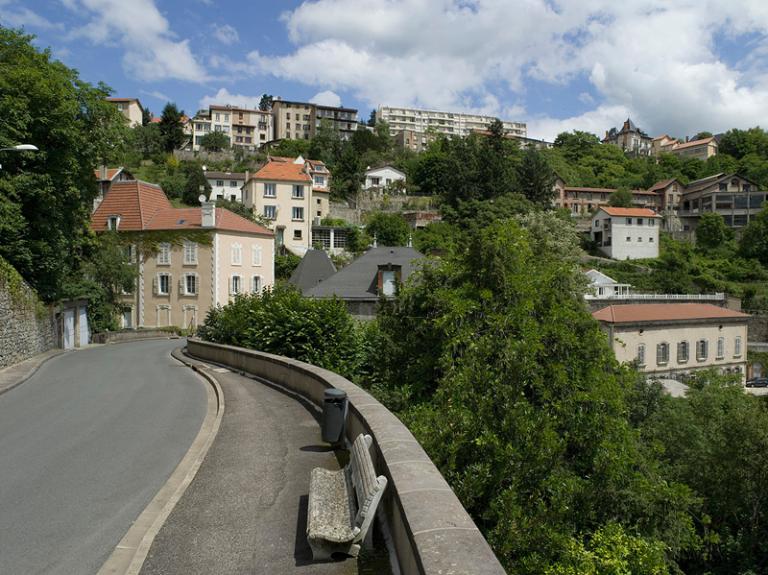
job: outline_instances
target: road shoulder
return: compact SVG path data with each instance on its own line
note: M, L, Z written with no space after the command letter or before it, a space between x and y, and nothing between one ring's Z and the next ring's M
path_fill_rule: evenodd
M39 368L45 363L50 360L65 353L65 351L60 349L53 349L13 365L7 367L0 370L0 395L10 390L23 383L36 373Z

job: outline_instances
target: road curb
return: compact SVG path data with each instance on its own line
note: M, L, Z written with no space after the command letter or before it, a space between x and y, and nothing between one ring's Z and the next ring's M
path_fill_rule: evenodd
M48 356L44 358L28 372L22 376L19 380L14 383L0 389L0 395L1 395L13 389L22 384L32 377L40 368L43 365L52 359L61 356L67 352L64 350L59 350L58 352L49 354ZM29 361L30 359L34 359L35 355L33 357L23 361ZM10 368L15 367L12 365L7 367Z
M224 411L224 398L220 384L205 366L189 360L182 352L182 347L171 351L171 356L197 373L208 383L206 387L208 399L207 412L197 436L187 452L163 486L138 517L100 569L97 575L138 575L155 538L175 506L191 483L218 433Z

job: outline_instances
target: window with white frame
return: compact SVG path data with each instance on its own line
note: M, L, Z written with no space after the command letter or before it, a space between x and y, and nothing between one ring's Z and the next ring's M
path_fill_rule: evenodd
M703 361L707 359L708 355L708 340L702 339L697 341L696 348L696 359L699 361Z
M198 294L199 286L198 275L194 273L188 273L184 275L183 294L186 295L194 295Z
M230 181L230 187L237 187L238 183L237 181L231 180Z
M237 295L242 293L242 280L241 276L237 275L233 275L230 279L230 295Z
M725 338L723 337L719 337L717 341L717 353L716 358L721 360L724 356L725 352Z
M273 205L265 205L264 208L264 217L268 219L275 219L276 217L277 211L277 207Z
M198 263L198 246L196 242L188 241L184 241L184 265L194 265Z
M303 221L304 217L304 208L302 207L293 207L292 210L292 219L295 220Z
M109 230L116 231L118 230L121 218L119 215L113 215L108 217L107 222L107 227Z
M688 362L689 358L689 343L686 341L682 341L677 344L677 359L678 363L684 363Z
M314 178L314 185L317 186L325 186L325 177L320 175L315 175Z
M242 246L238 243L234 243L231 248L231 265L242 265Z
M262 280L261 276L256 275L252 276L251 292L254 293L260 293L262 288Z
M637 362L639 366L644 366L645 364L645 344L639 344L637 348Z
M741 337L736 337L734 341L734 357L740 357L742 354L742 341Z
M264 186L264 197L267 197L272 198L276 197L276 184L274 183L265 183Z
M669 360L669 343L664 342L657 344L657 365L666 365Z
M171 287L171 275L167 273L158 273L155 280L156 294L159 295L169 295Z
M158 248L157 263L159 265L171 265L171 247L169 243L161 243Z
M294 185L293 187L292 198L297 199L303 199L304 197L304 186L302 185Z
M219 187L223 187L224 185L224 181L222 180L216 180L216 186Z
M262 266L262 247L258 245L252 245L252 266Z

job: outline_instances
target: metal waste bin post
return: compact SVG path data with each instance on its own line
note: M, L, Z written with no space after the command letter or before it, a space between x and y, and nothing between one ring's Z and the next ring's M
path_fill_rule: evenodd
M344 434L348 403L346 391L334 388L324 390L323 414L321 427L322 431L322 440L328 443L335 444L341 442Z

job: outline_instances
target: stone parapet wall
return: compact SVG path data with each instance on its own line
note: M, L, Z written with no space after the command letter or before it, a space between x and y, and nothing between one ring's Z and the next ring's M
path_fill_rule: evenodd
M346 391L349 401L349 408L346 434L351 441L361 432L373 436L372 455L377 473L387 476L388 485L382 500L382 506L391 534L401 573L429 575L445 574L502 575L505 571L477 527L448 484L407 427L369 393L337 374L303 362L261 352L189 339L188 352L194 357L220 364L271 381L305 397L317 406L322 406L324 390L332 387Z
M3 262L4 266L0 275L0 369L15 364L56 347L57 343L56 323L52 310L39 303L36 293L17 275L9 279L5 274L15 274L15 271L9 271L9 266Z
M140 329L138 330L127 330L112 332L104 332L93 335L92 342L98 344L117 343L145 339L170 338L179 338L177 331L166 329Z

